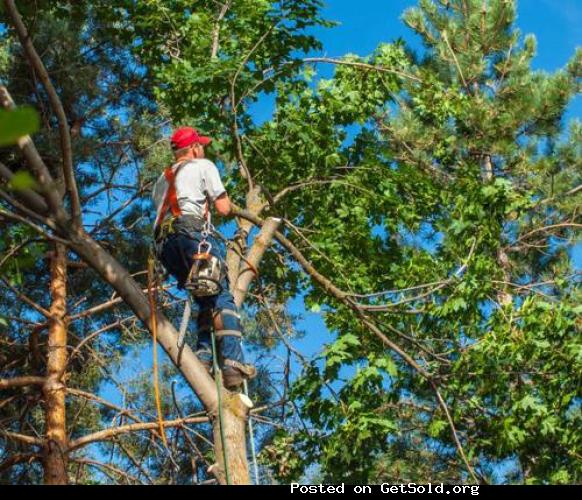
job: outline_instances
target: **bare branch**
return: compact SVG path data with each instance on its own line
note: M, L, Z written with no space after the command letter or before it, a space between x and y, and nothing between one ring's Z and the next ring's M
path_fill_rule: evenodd
M342 65L354 67L367 70L371 70L383 73L388 73L392 74L421 83L422 80L411 74L389 68L360 62L343 60L341 59L325 57L312 57L310 58L305 58L301 61L305 63L328 63L336 65Z
M40 195L31 189L18 190L17 195L27 202L27 206L39 214L45 214L48 210L48 206ZM14 173L7 166L0 162L0 176L9 182L14 177ZM1 86L0 91L1 93Z
M28 219L17 214L4 209L0 207L0 215L11 220L27 225L48 240L61 243L67 246L68 241L51 234L45 231L44 229Z
M44 441L42 439L35 437L18 433L7 431L0 429L0 435L4 436L8 439L20 442L25 444L39 446L43 445Z
M266 250L270 246L275 232L281 223L281 219L275 218L268 218L263 225L259 234L255 239L252 246L243 262L238 278L234 287L234 301L238 308L243 302L249 288L250 284L253 279Z
M7 281L4 277L0 276L0 282L4 284L4 286L10 290L21 300L43 315L48 319L52 318L50 312L39 305L27 296L20 292Z
M95 442L106 441L121 434L145 430L154 430L158 428L161 423L155 422L141 423L130 424L100 431L79 438L71 442L68 449L71 451ZM204 423L209 421L209 417L187 417L182 419L162 421L163 428L175 427L179 427L189 423Z
M215 59L218 53L219 45L220 24L222 20L225 16L232 3L232 0L227 0L222 6L214 25L212 36L212 40L211 59Z
M46 165L37 150L31 138L27 135L18 139L18 145L31 169L35 175L42 188L42 193L46 200L51 211L55 217L59 224L66 226L68 217L62 205L62 201L58 193L55 182L52 177ZM15 104L6 87L0 85L0 106L5 109L11 110L15 108Z
M0 379L0 390L10 389L24 387L32 385L38 385L42 386L46 380L44 377L30 376L24 376L22 377L17 377L9 379Z
M18 464L25 463L29 464L41 458L41 455L37 453L29 453L25 454L14 454L0 464L0 473Z
M65 180L71 197L71 203L73 219L75 225L80 226L81 222L81 212L79 196L73 169L73 161L70 132L64 109L61 101L51 81L47 71L34 46L15 4L14 0L4 0L4 4L7 12L16 30L19 39L31 66L38 75L47 93L52 108L58 119L61 142L61 146L63 157L63 168Z

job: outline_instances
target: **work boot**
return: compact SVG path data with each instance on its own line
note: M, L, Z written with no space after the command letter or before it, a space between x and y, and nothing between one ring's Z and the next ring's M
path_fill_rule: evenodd
M241 363L237 361L225 358L222 370L223 386L232 391L242 384L245 379L253 379L257 374L256 368L251 364Z

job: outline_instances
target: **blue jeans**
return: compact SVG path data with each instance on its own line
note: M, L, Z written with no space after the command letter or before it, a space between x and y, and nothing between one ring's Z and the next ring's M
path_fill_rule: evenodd
M221 290L218 295L203 297L194 297L193 312L197 319L196 323L198 339L197 344L197 350L206 351L211 351L211 328L213 328L213 314L220 313L224 335L217 331L218 356L223 359L230 359L244 364L241 340L242 331L237 309L232 295L229 290L229 281L226 273L220 282ZM193 231L187 235L180 232L169 235L163 243L159 257L166 270L177 279L179 288L183 288L193 263L192 257L197 251L202 236L199 232ZM225 258L224 246L215 238L210 236L206 239L212 246L210 253L219 258L224 266ZM234 333L238 332L238 336L227 333Z

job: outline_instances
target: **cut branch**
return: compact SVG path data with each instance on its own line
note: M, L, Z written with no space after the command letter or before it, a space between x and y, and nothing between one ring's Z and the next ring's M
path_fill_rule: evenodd
M255 239L253 244L242 264L239 275L234 288L234 300L237 307L240 307L244 300L248 291L250 284L255 276L257 270L266 250L271 244L274 234L281 223L281 219L275 218L268 218L265 222L259 234Z

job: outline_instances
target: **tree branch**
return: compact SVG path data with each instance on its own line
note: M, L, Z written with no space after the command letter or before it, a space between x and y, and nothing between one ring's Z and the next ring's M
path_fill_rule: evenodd
M14 287L4 278L0 275L0 282L4 284L4 286L11 290L18 298L46 317L48 319L52 318L50 312L39 305L27 296L19 291Z
M4 436L8 439L20 442L26 444L39 446L43 445L44 441L39 438L27 435L6 431L0 429L0 434Z
M55 217L60 226L67 227L68 216L63 207L55 182L48 169L37 150L31 138L27 135L18 139L18 145L31 169L36 177L42 188L42 193L46 200L51 212ZM5 109L10 110L15 109L15 104L6 87L0 85L0 106Z
M30 208L39 214L46 214L48 210L48 207L43 198L36 192L30 189L18 190L17 195L25 201ZM9 183L14 176L14 173L7 166L0 162L0 177L4 178ZM1 93L1 86L0 91Z
M155 422L149 423L140 423L130 424L100 431L79 438L71 442L69 446L69 452L95 442L106 441L121 434L145 430L154 430L158 428L161 423ZM192 423L204 423L209 421L209 417L188 417L182 419L163 421L162 424L164 428L171 427L179 427L185 424Z
M417 82L422 83L422 80L415 76L404 72L380 66L360 62L343 60L335 58L323 57L313 57L309 58L305 58L301 61L305 63L328 63L336 65L342 65L354 67L367 70L371 70L384 73L394 74L403 78L409 79Z
M247 294L250 284L253 279L266 250L271 244L274 234L281 223L281 219L271 217L266 220L247 255L244 259L234 289L234 300L237 307L241 306Z
M52 108L58 119L61 142L61 146L63 157L63 169L65 181L71 198L71 202L73 221L76 226L80 228L81 222L81 212L79 196L73 169L73 159L70 132L64 109L61 101L51 81L47 71L34 46L15 4L14 0L4 0L4 4L7 12L16 30L18 37L31 66L38 75L47 93Z
M44 377L32 376L23 376L21 377L16 377L9 379L0 379L0 390L10 389L24 387L32 385L38 385L42 386L46 380Z

